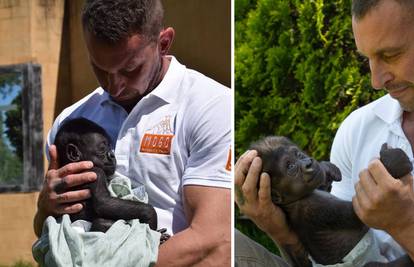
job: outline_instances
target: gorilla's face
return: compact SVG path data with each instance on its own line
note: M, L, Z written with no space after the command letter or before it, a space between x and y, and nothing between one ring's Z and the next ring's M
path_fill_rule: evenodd
M85 136L85 140L88 145L83 148L82 147L78 148L83 152L83 160L89 160L93 162L95 167L98 167L104 170L105 173L108 177L114 173L116 165L116 160L111 148L110 143L106 136L98 133L90 133Z
M325 174L316 160L308 156L297 147L293 145L281 145L276 148L270 157L263 161L263 171L268 172L271 177L271 185L272 201L276 204L289 204L306 196L319 186L325 181Z

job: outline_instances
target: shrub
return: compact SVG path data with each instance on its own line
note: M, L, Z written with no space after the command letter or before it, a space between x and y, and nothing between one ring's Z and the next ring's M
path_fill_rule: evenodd
M381 93L374 92L370 86L369 69L366 62L358 59L351 29L350 0L306 0L236 0L235 70L236 98L236 149L237 154L245 150L251 142L264 135L283 135L288 137L317 159L328 159L331 144L335 133L340 124L350 112L378 97Z

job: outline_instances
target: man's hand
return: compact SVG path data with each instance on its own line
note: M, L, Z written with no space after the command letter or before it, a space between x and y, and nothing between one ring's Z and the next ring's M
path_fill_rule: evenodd
M276 242L279 247L284 258L290 262L290 266L312 266L308 258L308 253L305 249L295 233L290 228L287 223L285 215L282 209L273 204L271 197L271 183L270 176L266 173L261 173L262 167L262 161L257 155L257 151L252 150L244 153L235 164L235 200L241 212L247 216L263 231Z
M253 150L244 153L235 164L235 200L241 212L250 218L260 229L266 233L275 241L280 245L297 243L297 238L296 234L292 232L287 224L285 216L282 210L271 202L271 189L270 176L266 173L261 174L262 166L261 158L257 157L257 152Z
M359 175L360 179L355 186L356 195L353 198L353 205L356 213L364 223L371 227L381 229L391 233L396 230L404 228L414 223L414 204L413 177L409 174L399 179L393 178L387 171L382 163L377 158L369 164L368 169L363 170Z
M35 235L40 236L43 223L47 216L57 216L68 213L69 214L78 212L84 207L78 202L90 198L90 191L87 189L72 191L68 191L72 187L91 182L96 180L96 174L93 172L81 172L93 167L93 163L89 161L85 161L76 163L71 163L60 168L58 163L56 146L52 145L49 149L50 161L49 168L45 177L43 187L39 195L38 204L38 210L34 221Z
M356 195L353 198L353 206L356 213L361 220L367 225L374 228L381 229L389 233L409 254L412 258L414 255L414 203L413 178L411 174L406 175L399 179L393 178L387 171L382 163L377 159L371 161L367 169L361 171L359 181L355 186Z

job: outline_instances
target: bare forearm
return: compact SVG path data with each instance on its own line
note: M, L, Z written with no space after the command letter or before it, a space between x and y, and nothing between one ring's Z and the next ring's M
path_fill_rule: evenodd
M35 215L33 224L34 230L35 233L37 237L40 237L42 231L44 220L45 222L46 216L44 215L38 210Z
M308 254L303 247L304 246L288 245L282 245L284 246L279 246L281 253L283 257L284 258L290 262L291 266L296 267L308 267L312 266L312 265L308 257Z
M288 261L292 267L308 267L312 266L312 265L308 257L309 255L302 244L299 240L296 235L291 235L282 237L275 234L270 234L270 236L279 248L281 253L282 257Z
M409 256L414 262L414 223L409 226L403 229L398 229L395 232L391 231L389 233L404 249Z
M230 232L224 234L220 236L216 235L213 237L207 233L202 234L192 228L188 228L170 238L167 242L160 246L156 267L167 266L230 266L230 254L231 250L230 239Z

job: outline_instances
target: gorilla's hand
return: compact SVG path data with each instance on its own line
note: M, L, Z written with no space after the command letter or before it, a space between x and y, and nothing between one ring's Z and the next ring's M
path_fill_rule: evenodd
M332 182L335 181L341 181L342 178L341 173L338 167L332 163L327 161L322 161L321 160L320 165L322 169L325 173L325 182L317 188L324 191L330 192L332 188Z
M412 171L413 167L407 155L402 149L398 148L394 148L388 147L387 143L384 143L381 148L380 153L380 160L383 164L392 177L398 179L404 176Z

